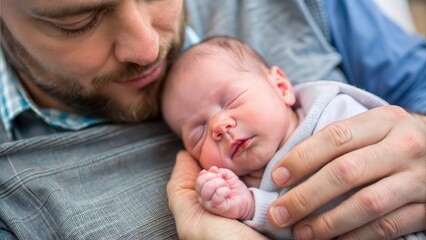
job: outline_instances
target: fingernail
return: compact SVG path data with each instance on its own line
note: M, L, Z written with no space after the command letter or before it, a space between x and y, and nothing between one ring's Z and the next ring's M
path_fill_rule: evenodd
M307 225L305 225L296 230L295 236L297 240L309 240L314 238L312 229Z
M285 184L290 178L290 174L287 168L283 167L280 167L274 171L272 176L275 183L281 186Z
M271 210L271 214L274 222L278 225L282 227L289 219L289 215L288 212L285 207L281 206L277 206L279 207L272 207Z

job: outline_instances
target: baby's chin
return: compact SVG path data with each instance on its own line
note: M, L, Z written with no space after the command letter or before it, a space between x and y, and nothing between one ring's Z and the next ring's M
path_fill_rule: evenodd
M257 176L253 176L250 174L242 176L240 178L244 183L247 187L259 188L260 186L261 180L262 178Z
M249 187L252 187L259 188L264 172L265 168L264 167L262 168L251 172L251 173L244 175L240 177L243 182Z

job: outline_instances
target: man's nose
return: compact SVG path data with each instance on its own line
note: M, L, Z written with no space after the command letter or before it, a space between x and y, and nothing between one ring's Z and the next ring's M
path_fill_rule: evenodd
M212 138L216 141L221 141L225 134L229 133L230 129L235 127L236 125L236 121L228 116L224 116L219 114L212 119L211 120Z
M160 43L159 35L154 26L148 7L138 5L138 1L124 1L120 9L117 13L119 17L118 18L117 29L115 38L116 40L114 44L114 54L119 62L128 63L134 63L140 65L145 65L151 63L157 59L159 52L159 41Z

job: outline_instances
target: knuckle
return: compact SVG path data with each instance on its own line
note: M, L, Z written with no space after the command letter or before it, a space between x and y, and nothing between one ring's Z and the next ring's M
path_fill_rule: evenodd
M381 216L386 212L387 207L385 197L379 192L372 189L368 190L370 191L365 191L360 193L360 197L361 207L365 207L366 214L374 217Z
M385 109L387 114L391 119L395 121L399 121L407 119L410 115L402 108L398 106L392 105L388 106L385 106L384 109Z
M415 134L408 133L404 135L403 135L400 141L403 146L407 147L407 151L415 156L424 156L426 152L426 142L424 138L425 137L421 137Z
M341 185L345 186L348 185L354 185L361 174L363 168L362 167L362 161L358 161L353 157L347 156L343 156L341 160L337 162L330 165L331 176L333 177L334 181L337 186Z
M286 167L288 168L291 173L293 179L298 180L296 179L301 179L312 167L311 162L312 164L312 159L315 159L314 154L311 148L305 147L301 145L297 145L299 146L294 147L292 151L292 155L286 163Z
M406 156L407 156L407 159L416 159L420 158L425 159L426 151L426 138L422 136L419 134L411 132L412 133L406 133L399 136L391 141L388 146L388 150L391 151L395 151L397 150L401 152Z
M331 236L335 235L336 231L336 220L330 217L326 214L324 214L319 217L321 232L326 236Z
M299 145L294 148L295 151L294 152L296 155L297 160L298 158L298 163L300 159L301 164L302 162L306 162L306 160L311 159L312 155L310 148L305 147L301 145Z
M392 239L400 235L401 231L401 227L399 223L392 218L388 218L384 217L376 221L373 225L373 233L377 234L378 239Z
M337 122L331 124L325 128L326 137L327 139L325 140L330 140L336 146L341 146L351 141L353 136L349 126L342 122Z
M297 215L309 212L309 210L307 207L311 202L309 199L309 194L300 193L295 191L292 197L293 198L289 198L289 202L290 204L288 210L291 211L292 208L293 210L293 212ZM291 217L294 218L298 216L296 216ZM292 214L290 213L290 217Z
M414 194L411 194L410 199L413 202L426 202L426 182L425 173L424 175L426 169L422 168L424 169L416 169L416 171L412 172L408 178L407 177L407 184L409 184L408 182L411 182L412 189ZM425 215L426 217L426 211L424 211Z

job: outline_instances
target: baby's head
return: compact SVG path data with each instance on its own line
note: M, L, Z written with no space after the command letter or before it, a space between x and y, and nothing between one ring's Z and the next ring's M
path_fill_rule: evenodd
M280 69L276 66L269 68L259 55L247 45L235 39L228 37L213 37L187 50L173 65L165 82L162 97L162 107L164 119L176 134L181 137L187 150L200 162L201 166L207 169L212 166L224 167L232 170L238 175L244 175L264 167L277 150L281 146L297 125L297 118L291 107L295 102L295 97L291 83Z

